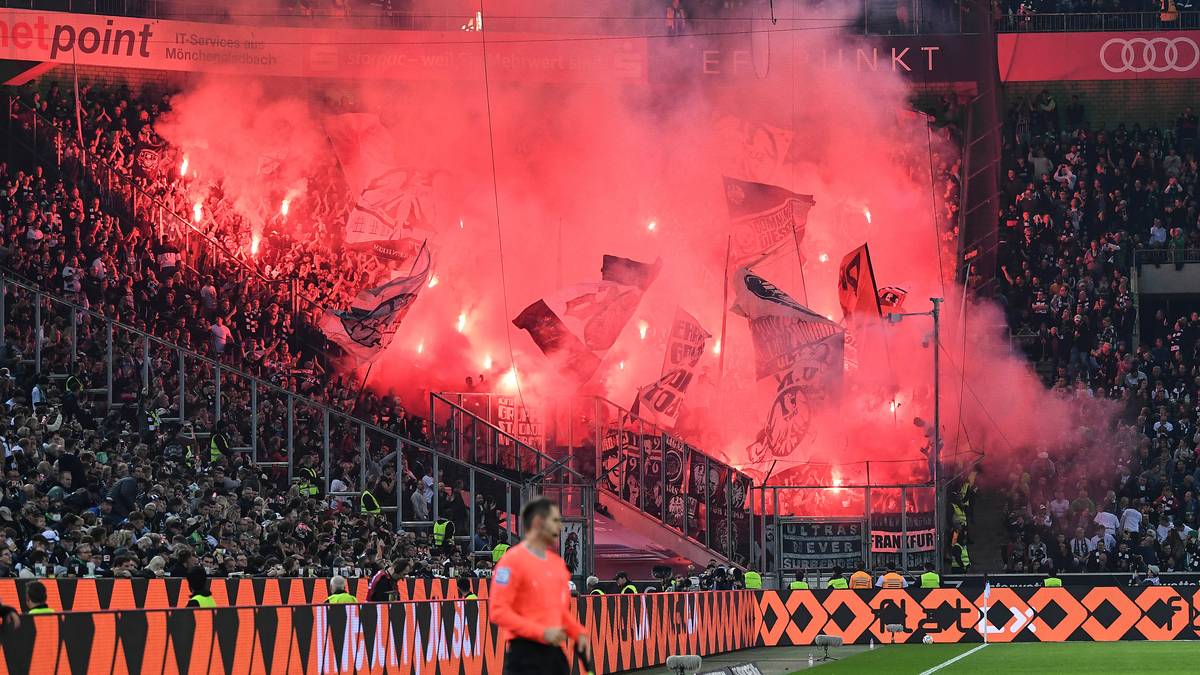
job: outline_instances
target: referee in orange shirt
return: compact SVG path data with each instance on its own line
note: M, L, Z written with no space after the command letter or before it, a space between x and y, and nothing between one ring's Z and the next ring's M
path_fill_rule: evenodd
M543 496L525 503L520 514L524 535L522 543L505 552L492 575L489 609L491 619L508 637L504 669L504 675L544 674L549 675L569 675L570 667L562 647L568 638L575 641L575 648L586 664L592 664L592 651L584 626L579 622L570 604L569 571L556 550L561 524L559 507Z

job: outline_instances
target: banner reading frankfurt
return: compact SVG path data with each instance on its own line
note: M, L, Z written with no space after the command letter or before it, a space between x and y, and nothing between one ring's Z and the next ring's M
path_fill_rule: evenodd
M726 201L732 224L732 254L735 261L741 262L772 253L786 242L798 242L803 239L809 211L816 202L811 195L801 195L777 186L725 177L724 182Z
M320 327L329 340L337 344L361 363L368 363L378 357L391 341L399 325L425 285L431 266L431 256L427 247L421 249L414 267L415 274L396 278L378 287L367 289L359 293L349 310L326 310L320 322Z
M395 141L376 115L363 113L349 113L330 117L325 127L355 203L347 217L344 236L346 246L369 249L381 257L402 260L410 257L419 250L422 241L434 232L435 211L432 172L399 168L395 164L394 156Z
M696 373L696 367L704 351L705 341L712 336L701 327L697 320L681 308L677 308L671 333L664 358L663 368L659 379L654 383L641 388L631 410L633 414L651 423L668 429L673 428L678 419L686 392Z
M637 307L644 292L657 276L661 268L661 260L649 264L605 254L602 265L602 281L569 286L526 307L512 322L517 327L527 331L545 355L561 360L565 369L579 385L587 382L598 368L603 356L612 346Z
M1192 31L1158 31L1154 32L1106 32L1004 33L997 36L998 64L1002 81L1140 80L1147 79L1188 79L1200 77L1200 38Z

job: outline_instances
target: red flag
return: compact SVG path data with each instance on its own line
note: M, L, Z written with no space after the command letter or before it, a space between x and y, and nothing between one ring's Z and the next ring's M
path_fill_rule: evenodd
M845 256L841 263L838 280L839 301L846 317L853 315L877 317L881 316L879 298L867 244L865 243Z

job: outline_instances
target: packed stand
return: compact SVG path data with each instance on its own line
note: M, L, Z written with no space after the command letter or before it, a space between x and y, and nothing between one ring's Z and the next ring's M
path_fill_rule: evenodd
M429 438L428 422L407 415L395 397L361 394L349 383L330 376L290 326L291 315L267 288L246 283L242 267L215 257L201 270L185 264L173 242L123 208L107 208L88 181L71 130L62 122L70 108L55 86L44 95L30 93L29 105L58 119L64 134L42 132L40 139L58 162L0 166L0 255L6 273L104 316L163 338L168 343L150 342L146 361L142 339L126 332L113 336L113 391L107 391L105 324L89 314L44 301L38 350L33 293L6 284L1 358L7 478L0 519L11 524L0 574L76 574L79 569L63 571L81 545L89 570L182 572L181 554L220 565L212 573L290 573L297 564L326 566L340 559L349 567L368 570L380 558L409 560L425 569L443 563L429 550L407 548L431 537L428 527L418 535L394 534L392 527L366 527L376 516L370 510L396 506L396 481L402 484L406 521L430 521L435 492L446 504L440 512L469 542L462 476L442 473L449 486L435 491L429 458L405 443L399 460L389 439L372 434L364 467L357 449L358 428L339 416L331 426L330 488L337 493L370 489L374 505L346 497L321 498L320 418L312 408L297 407L294 444L298 482L286 478L286 398L258 392L258 428L251 430L249 379L225 376L218 396L211 362L189 357L180 372L172 343L272 379L281 386L357 412L383 428L420 442ZM145 136L155 104L114 102L98 93L88 107L95 130L87 132L88 153L128 167L129 139ZM497 517L479 503L483 544L504 536ZM11 110L13 124L32 126L31 111L18 105ZM41 375L34 374L35 353L41 362ZM215 420L215 400L223 409L220 421Z
M1197 225L1197 117L1189 106L1169 129L1122 124L1110 129L1089 126L1085 107L1076 96L1063 110L1049 92L1013 104L1007 118L1001 219L1000 294L1014 336L1050 387L1083 406L1105 406L1119 413L1114 428L1091 430L1108 440L1103 450L1083 455L1073 448L1040 448L1034 461L1014 468L1006 489L1008 540L1001 549L1006 571L1200 571L1197 498L1196 425L1200 385L1200 314L1169 316L1161 310L1141 322L1140 340L1135 343L1137 314L1130 288L1131 265L1136 264L1181 265L1187 250L1200 247Z
M0 577L146 577L181 576L198 564L212 576L296 576L323 575L370 576L382 568L403 576L454 576L468 570L487 575L494 546L507 542L506 520L493 495L478 495L475 505L468 504L463 484L436 484L429 470L403 463L398 476L394 464L373 467L372 490L378 505L323 493L311 453L302 456L293 481L238 452L209 458L212 448L229 444L222 438L200 439L190 423L161 422L139 402L136 408L115 408L102 418L86 400L86 391L74 376L56 381L32 374L19 343L5 340L0 381L6 479L0 494L0 524L6 539L0 554ZM435 499L440 517L436 526L397 532L384 508L394 506L395 481L407 483L407 512L413 520L430 520ZM31 302L9 297L7 322L31 322ZM47 369L54 371L66 353L48 348L43 355ZM96 345L96 326L81 325L81 343ZM471 508L479 529L468 537ZM335 470L334 491L346 477Z

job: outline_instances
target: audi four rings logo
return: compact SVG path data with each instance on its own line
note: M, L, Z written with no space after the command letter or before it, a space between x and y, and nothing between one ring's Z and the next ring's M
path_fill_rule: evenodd
M1188 72L1200 64L1200 48L1194 40L1185 37L1173 38L1156 37L1151 39L1141 38L1112 38L1103 43L1100 49L1100 63L1108 71L1114 73L1130 72L1135 73L1153 72L1162 73L1173 71L1178 72Z

